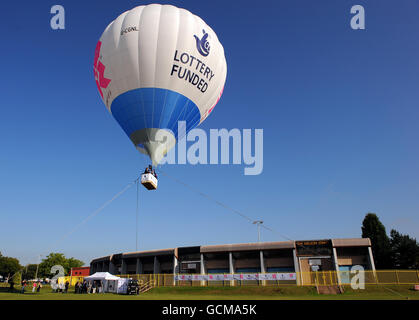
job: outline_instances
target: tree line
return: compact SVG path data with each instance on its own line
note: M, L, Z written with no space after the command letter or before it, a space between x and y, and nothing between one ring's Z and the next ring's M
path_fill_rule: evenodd
M52 266L57 265L62 265L67 276L72 268L84 266L84 262L74 258L66 258L64 254L60 253L51 253L38 264L27 264L26 266L22 266L17 258L4 256L0 252L0 274L5 279L10 279L13 277L14 282L20 282L22 279L29 280L37 278L50 278L53 276L50 271Z
M362 224L362 238L370 238L376 269L419 269L419 243L413 238L406 234L402 234L395 229L391 229L389 237L387 234L385 228L375 213L367 213Z

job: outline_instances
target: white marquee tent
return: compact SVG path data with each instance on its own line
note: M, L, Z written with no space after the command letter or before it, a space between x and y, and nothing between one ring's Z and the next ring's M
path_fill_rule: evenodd
M107 272L97 272L93 274L84 278L84 280L89 281L87 282L96 281L101 281L105 292L122 293L126 293L128 279L121 278L111 274Z

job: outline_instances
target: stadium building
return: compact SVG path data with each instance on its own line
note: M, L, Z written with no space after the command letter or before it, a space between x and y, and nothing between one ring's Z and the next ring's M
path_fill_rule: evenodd
M97 272L108 272L112 274L215 274L226 273L230 274L247 273L299 273L295 280L297 284L304 283L305 274L309 274L309 271L349 271L352 266L360 265L367 270L375 270L370 238L355 238L353 239L333 239L294 241L249 243L239 244L182 247L158 250L131 252L114 254L92 260L90 264L90 274Z

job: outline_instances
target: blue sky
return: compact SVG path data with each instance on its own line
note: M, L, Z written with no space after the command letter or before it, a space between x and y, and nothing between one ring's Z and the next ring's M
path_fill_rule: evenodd
M221 1L160 1L185 8L204 19L217 34L225 49L228 71L224 94L214 111L200 128L260 128L264 130L264 170L260 176L244 176L242 165L166 165L162 170L255 219L262 219L282 235L262 230L262 241L284 241L284 236L293 239L360 237L362 218L369 211L377 213L389 232L392 227L419 239L419 154L418 150L419 46L417 39L419 30L419 3L414 1ZM1 156L0 177L0 251L5 255L18 257L22 263L36 262L38 254L54 251L78 258L88 264L92 258L115 253L135 250L135 187L129 190L104 210L62 241L58 240L138 175L149 162L133 148L132 144L105 108L98 94L92 68L95 45L105 27L121 13L138 5L152 3L139 1L62 1L27 1L2 3L1 32L2 41L0 86L2 90L0 129ZM140 191L139 249L143 250L198 245L249 242L258 240L256 226L161 175L157 192ZM55 4L62 4L66 11L66 30L55 31L50 28L50 7ZM366 31L350 29L350 7L356 4L364 5L366 13Z

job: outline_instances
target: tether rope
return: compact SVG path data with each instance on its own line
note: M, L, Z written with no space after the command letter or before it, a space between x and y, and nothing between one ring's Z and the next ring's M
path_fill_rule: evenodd
M218 200L199 190L195 187L193 187L186 183L172 176L171 176L162 170L160 168L157 172L161 173L169 178L191 190L205 198L216 203L218 205L240 216L252 224L255 220L236 209L233 208ZM261 227L274 233L290 241L295 241L292 239L282 234L270 227L263 224L261 224Z

